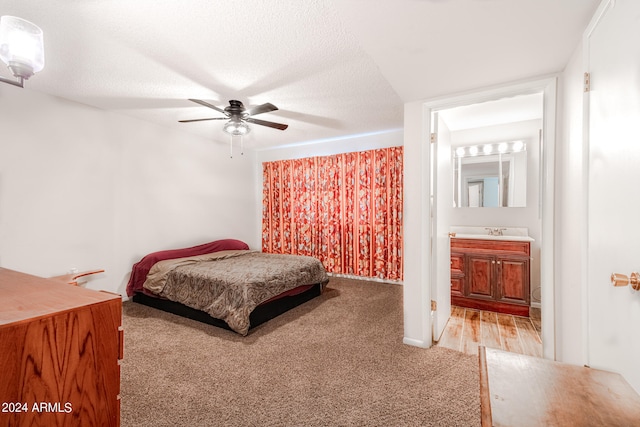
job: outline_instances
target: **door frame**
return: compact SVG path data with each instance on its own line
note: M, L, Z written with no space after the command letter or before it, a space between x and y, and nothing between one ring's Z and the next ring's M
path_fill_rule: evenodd
M582 246L581 259L584 260L581 269L583 279L581 283L581 291L582 316L581 320L582 330L582 354L584 366L590 366L590 351L589 308L590 304L589 289L589 195L590 147L590 125L591 105L590 91L583 90L582 127L582 184L584 193L582 209L583 214L582 229L586 244ZM582 65L585 72L590 72L590 41L592 35L602 20L615 4L615 0L602 0L585 31L582 40Z
M450 132L439 118L438 112L434 110L431 116L430 159L430 211L429 218L431 219L430 242L432 272L431 279L431 299L438 303L431 307L431 317L432 341L438 341L445 329L451 314L451 270L450 241L449 233L450 229L450 212L453 208L451 202L453 198L452 188L447 185L447 180L442 181L440 175L445 174L452 175Z
M481 91L464 93L463 94L426 101L422 104L421 129L432 129L431 117L433 112L461 106L496 100L503 98L543 92L543 126L539 172L540 176L539 218L541 222L541 236L540 265L543 356L548 359L555 360L555 299L554 234L555 158L556 107L557 89L557 75L490 88ZM431 164L429 156L423 156L421 168L428 176L431 172ZM431 281L424 284L427 288L423 294L438 295L435 291L436 283ZM429 264L433 254L428 253L424 258ZM427 271L431 271L434 265L427 265ZM429 198L429 193L423 196ZM427 321L431 321L429 315Z

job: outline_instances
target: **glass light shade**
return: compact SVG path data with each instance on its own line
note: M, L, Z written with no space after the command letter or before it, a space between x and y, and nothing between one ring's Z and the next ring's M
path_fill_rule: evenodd
M244 135L250 132L250 128L244 122L232 121L227 122L224 126L223 130L228 133L232 135L237 136Z
M38 27L30 22L20 18L11 16L2 16L0 19L0 58L12 71L15 77L20 77L27 79L37 72L41 71L44 66L44 57L43 34L42 30Z
M522 151L524 149L524 145L523 141L515 141L513 144L513 151L518 152L518 151Z

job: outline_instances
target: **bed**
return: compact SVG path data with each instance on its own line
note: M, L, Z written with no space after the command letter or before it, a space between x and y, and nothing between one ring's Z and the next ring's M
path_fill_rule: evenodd
M152 253L144 257L133 266L126 293L136 302L234 331L241 335L247 335L250 329L321 294L324 286L328 281L328 276L320 261L313 257L279 254L269 254L251 250L246 243L232 239L224 239L193 247Z

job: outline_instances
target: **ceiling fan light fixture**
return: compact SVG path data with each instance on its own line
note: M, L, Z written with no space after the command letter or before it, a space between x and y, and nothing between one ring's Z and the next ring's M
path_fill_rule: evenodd
M249 126L245 123L241 121L237 121L231 120L224 125L223 130L227 133L234 136L240 136L248 134L250 130Z

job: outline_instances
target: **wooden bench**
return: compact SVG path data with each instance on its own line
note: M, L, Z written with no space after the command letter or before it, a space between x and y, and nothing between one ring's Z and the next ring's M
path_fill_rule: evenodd
M619 374L591 368L571 365L539 358L488 348L481 346L479 350L481 413L483 427L494 426L515 426L519 427L538 426L640 426L640 397L632 387Z

